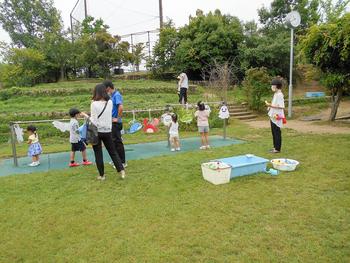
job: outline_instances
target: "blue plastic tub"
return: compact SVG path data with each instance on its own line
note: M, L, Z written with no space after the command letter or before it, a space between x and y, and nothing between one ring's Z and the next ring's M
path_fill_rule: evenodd
M306 92L306 96L307 98L320 97L325 97L325 92Z
M245 155L240 155L242 156L237 156L226 158L215 160L231 165L232 169L231 170L231 174L230 178L253 174L266 171L267 164L269 160L256 156L248 157Z

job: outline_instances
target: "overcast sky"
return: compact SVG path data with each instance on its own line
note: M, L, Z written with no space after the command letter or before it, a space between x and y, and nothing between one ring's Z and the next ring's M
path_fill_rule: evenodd
M88 14L96 18L102 18L110 27L110 32L113 34L123 35L131 33L159 28L159 8L158 6L159 0L87 0ZM182 26L187 23L190 15L194 15L197 9L202 9L205 13L219 9L225 14L230 14L236 16L243 21L258 20L257 9L264 5L269 6L272 0L163 0L164 20L168 18L172 19L177 27ZM54 0L55 6L61 13L65 28L69 27L69 15L77 0ZM80 1L73 15L79 20L84 18L83 0ZM9 38L5 31L1 28L0 33L0 40L9 42Z

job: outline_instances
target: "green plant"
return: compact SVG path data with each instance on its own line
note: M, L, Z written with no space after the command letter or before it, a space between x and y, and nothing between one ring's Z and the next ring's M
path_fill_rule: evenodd
M246 71L246 77L243 83L243 86L248 104L251 109L259 111L262 109L263 102L262 97L270 93L269 85L271 81L271 78L268 73L266 68L252 68Z

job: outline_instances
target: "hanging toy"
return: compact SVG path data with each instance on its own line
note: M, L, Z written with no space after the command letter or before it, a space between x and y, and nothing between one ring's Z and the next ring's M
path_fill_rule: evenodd
M163 124L163 125L168 127L168 125L169 127L172 121L172 117L170 113L164 113L161 117L161 121Z
M140 122L136 121L135 114L135 113L136 112L132 111L133 116L133 120L129 122L130 126L129 130L128 130L124 133L128 134L132 134L135 133L140 130L142 129L142 124Z
M222 105L224 106L221 106L219 113L219 118L222 119L228 119L230 116L228 108L226 105Z
M155 118L152 122L151 121L150 123L148 118L145 118L143 121L144 126L143 130L145 131L143 132L150 133L154 133L158 131L157 127L159 123L159 120Z
M53 121L52 123L54 127L58 129L62 132L65 132L70 130L70 123L63 122L57 121Z

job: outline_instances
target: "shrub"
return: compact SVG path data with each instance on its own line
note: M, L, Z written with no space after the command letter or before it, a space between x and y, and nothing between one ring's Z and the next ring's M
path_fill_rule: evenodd
M252 68L246 71L246 77L243 83L243 85L248 105L251 109L259 111L262 109L263 104L262 97L270 93L269 85L270 87L271 78L268 73L266 68L262 67L260 68Z

